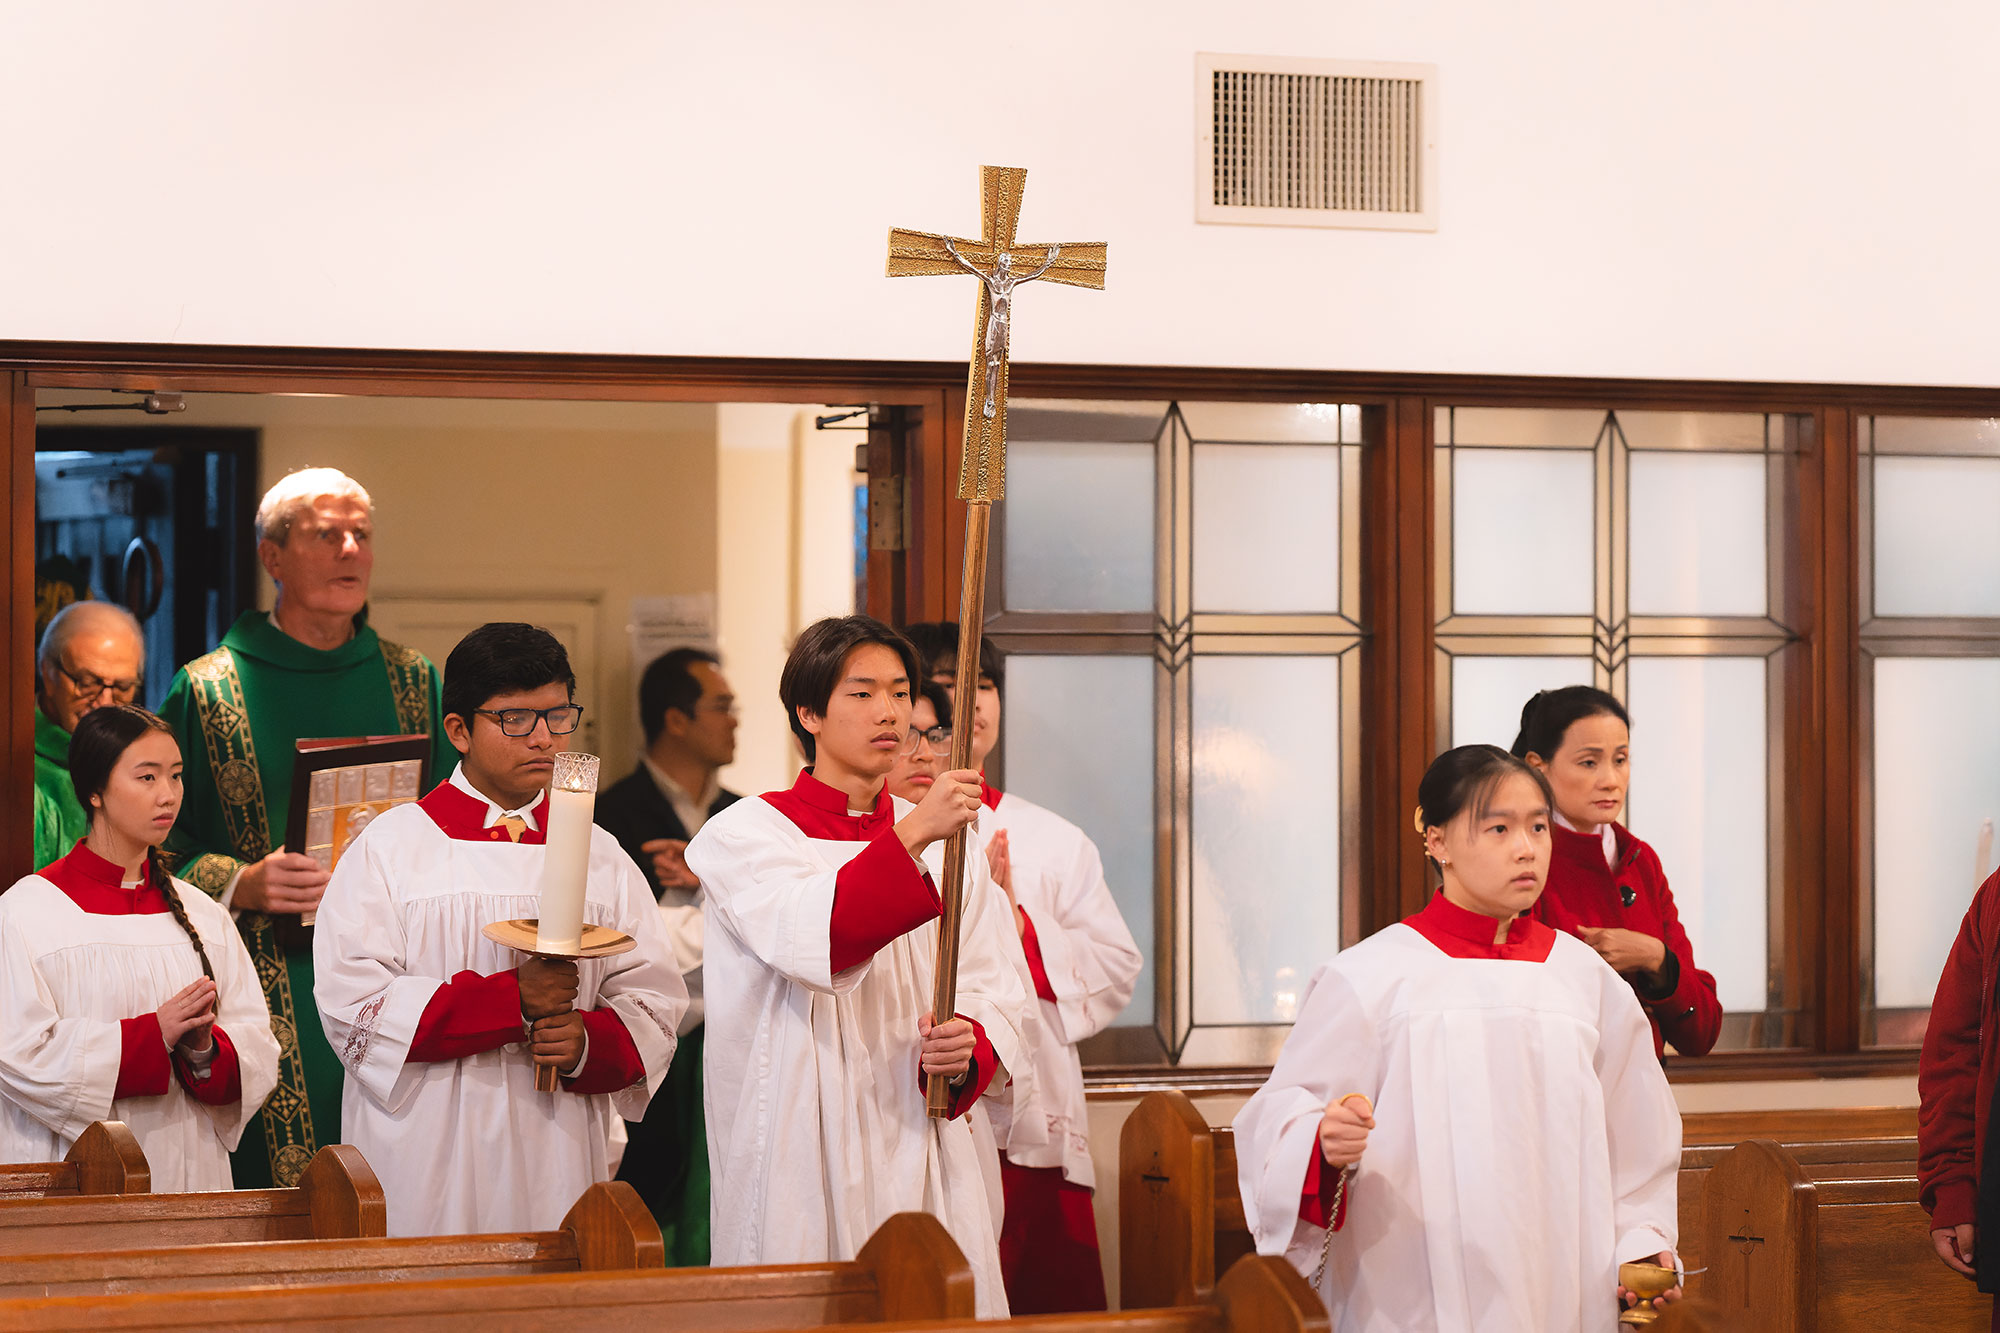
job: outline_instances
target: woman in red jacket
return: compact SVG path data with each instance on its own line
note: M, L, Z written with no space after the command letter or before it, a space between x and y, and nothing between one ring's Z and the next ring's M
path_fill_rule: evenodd
M1623 706L1609 693L1582 685L1537 693L1524 707L1513 753L1547 776L1556 803L1549 874L1536 911L1548 924L1578 936L1630 982L1651 1021L1656 1055L1670 1042L1681 1055L1705 1055L1717 1041L1722 1013L1713 976L1696 968L1663 868L1654 850L1616 821L1625 804L1629 777L1629 718Z

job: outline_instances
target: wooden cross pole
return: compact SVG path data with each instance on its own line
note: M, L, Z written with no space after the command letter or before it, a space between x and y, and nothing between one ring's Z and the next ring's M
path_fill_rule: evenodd
M1039 280L1102 290L1108 252L1104 243L1017 244L1015 237L1026 173L1022 168L981 167L982 235L977 241L897 228L889 233L888 277L970 274L980 279L961 458L959 497L967 505L956 680L952 724L952 769L969 769L982 630L991 505L1003 497L1009 355L1014 291L1023 283ZM936 1021L946 1021L955 1011L967 839L963 830L947 841L932 1012ZM944 1077L934 1075L927 1082L927 1106L931 1117L947 1116L951 1093Z

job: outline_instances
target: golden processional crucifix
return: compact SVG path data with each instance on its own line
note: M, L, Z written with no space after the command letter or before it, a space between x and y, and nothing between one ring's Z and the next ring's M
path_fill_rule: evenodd
M1022 168L981 167L982 236L974 240L896 228L889 233L888 277L971 274L980 280L972 358L970 364L958 495L967 507L957 666L952 725L952 769L969 769L982 628L991 506L1004 494L1008 366L1015 291L1023 284L1039 280L1102 290L1105 280L1108 247L1103 243L1017 244L1015 238L1026 171ZM961 830L946 845L933 1013L940 1022L954 1014L962 913L966 835ZM947 1115L950 1097L946 1079L934 1074L927 1083L928 1110L934 1118Z

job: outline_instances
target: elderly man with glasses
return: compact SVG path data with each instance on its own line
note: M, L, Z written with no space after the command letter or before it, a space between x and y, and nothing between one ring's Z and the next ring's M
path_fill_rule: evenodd
M247 1128L232 1160L236 1187L291 1186L319 1146L341 1141L342 1071L311 1003L314 978L310 934L301 915L316 910L329 873L304 852L284 850L296 745L300 739L422 733L432 738L431 778L449 773L457 755L443 734L440 673L420 652L380 639L365 618L373 561L373 504L364 488L333 468L292 472L265 494L256 516L257 556L277 588L273 610L239 616L217 649L185 665L176 676L160 711L181 737L185 766L185 804L168 845L180 876L232 908L260 973L281 1049L278 1089Z
M37 659L33 823L34 866L40 868L68 854L86 831L88 820L73 791L68 764L70 737L82 716L104 705L134 702L138 694L144 667L144 642L140 623L125 609L109 602L87 601L72 604L53 618L42 636Z

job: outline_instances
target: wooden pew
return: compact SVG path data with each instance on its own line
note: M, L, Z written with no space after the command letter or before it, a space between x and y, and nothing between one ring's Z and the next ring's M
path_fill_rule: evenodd
M0 1198L0 1256L234 1242L386 1235L386 1213L381 1184L358 1152L348 1145L323 1147L308 1164L297 1188L139 1195Z
M1917 1131L1917 1107L1843 1107L1691 1113L1683 1116L1683 1144L1731 1146L1757 1137L1782 1142L1863 1141L1914 1137Z
M0 1198L38 1198L89 1195L143 1194L151 1192L150 1170L141 1147L129 1128L119 1121L99 1121L85 1127L62 1162L0 1165Z
M1253 1255L1232 1267L1206 1302L1192 1306L1067 1315L1024 1316L996 1322L965 1319L903 1321L876 1326L870 1333L984 1333L1011 1329L1041 1333L1324 1333L1331 1327L1324 1305L1309 1285L1284 1259Z
M1699 1293L1723 1312L1764 1333L1839 1333L1922 1326L1926 1330L1987 1329L1993 1301L1938 1260L1930 1240L1928 1219L1918 1203L1914 1161L1819 1164L1803 1163L1776 1142L1753 1140L1737 1146L1710 1172L1705 1193L1703 1240L1710 1267Z
M1738 1143L1759 1138L1777 1142L1804 1164L1827 1165L1842 1163L1915 1162L1917 1108L1817 1108L1785 1111L1702 1113L1683 1117L1684 1143L1678 1187L1678 1212L1683 1266L1691 1270L1702 1267L1703 1200L1708 1173Z
M0 1301L0 1328L11 1330L279 1329L430 1330L461 1333L589 1327L595 1333L654 1333L663 1326L723 1330L764 1330L916 1320L971 1320L975 1311L971 1268L940 1223L928 1214L902 1214L883 1223L854 1262L727 1269L702 1268L511 1276L247 1289L51 1297Z
M1254 1250L1241 1203L1233 1131L1227 1126L1210 1127L1185 1094L1168 1091L1147 1094L1134 1109L1121 1132L1119 1176L1121 1303L1131 1308L1193 1304L1213 1288L1215 1275ZM1702 1200L1707 1173L1740 1140L1761 1136L1778 1140L1812 1164L1915 1162L1915 1108L1821 1108L1817 1109L1690 1114L1683 1118L1684 1143L1678 1201L1683 1265L1702 1267Z
M0 1299L145 1293L261 1286L295 1286L664 1268L664 1244L657 1223L629 1183L607 1181L586 1190L555 1232L404 1238L319 1239L229 1243L114 1251L19 1256L0 1264Z

